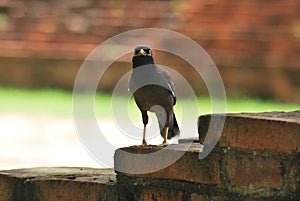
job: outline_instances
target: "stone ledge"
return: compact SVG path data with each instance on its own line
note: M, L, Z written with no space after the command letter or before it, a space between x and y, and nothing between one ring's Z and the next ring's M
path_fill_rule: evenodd
M100 199L105 200L117 200L117 190L114 186L116 182L116 176L112 169L100 169L68 167L58 167L54 168L42 168L20 169L4 171L0 171L0 201L22 201L26 200L35 201L41 200L45 201L60 200L72 200L79 201L83 200L96 201Z
M197 193L200 196L207 197L207 201L210 200L215 200L216 197L224 197L219 201L225 200L225 193L216 185L207 185L181 181L164 179L147 178L131 176L127 176L122 174L117 175L118 186L124 190L122 191L127 193L129 200L134 200L141 201L145 200L154 201L158 200L163 201L199 201L199 199L193 199Z
M170 145L167 147L161 147L157 146L145 147L136 146L123 148L116 150L114 159L115 163L115 170L119 173L131 176L135 176L147 178L155 178L176 180L192 182L202 184L221 184L219 168L220 155L216 153L211 154L208 158L201 160L199 158L199 154L202 150L202 145L195 143L192 144L182 144ZM158 155L152 156L147 156L154 152ZM139 157L139 155L145 156L145 158ZM167 163L167 167L162 167Z
M295 200L300 195L299 178L300 163L299 163L300 155L296 153L290 154L274 152L260 152L235 148L226 148L216 147L211 154L204 159L200 160L199 155L202 147L199 143L195 143L196 139L186 139L178 141L185 144L175 144L165 148L167 151L156 159L141 161L136 157L143 154L146 155L150 153L161 151L163 148L155 146L142 147L138 146L127 147L116 150L115 157L115 167L117 174L117 183L127 194L137 198L136 200L197 200L198 198L210 200L257 200L263 201L270 200ZM184 152L184 146L191 146L191 150L187 150L179 160L167 167L157 171L139 174L118 171L121 166L134 170L138 172L149 167L156 167L163 161L177 152ZM127 155L122 152L134 153L134 155ZM196 147L200 148L197 151Z
M263 151L268 150L276 152L291 153L295 152L300 153L300 111L294 111L292 112L278 112L256 113L226 114L213 114L200 116L198 120L198 130L200 142L203 143L207 133L212 118L213 116L216 120L225 118L225 122L219 142L219 146L224 147L236 147L249 150L254 150ZM213 130L219 130L218 125Z
M104 180L102 180L106 177L110 179L115 180L115 174L113 170L111 169L98 169L94 168L78 167L37 167L35 168L14 169L12 170L4 170L0 171L1 176L2 175L6 175L8 177L13 177L21 179L36 178L52 178L73 179L77 180L76 179L93 177L95 181L100 182L108 182Z
M227 114L224 130L217 147L205 159L199 160L199 154L203 152L203 146L199 143L199 139L192 138L179 140L179 144L172 144L166 147L152 146L143 147L139 146L126 147L116 150L114 159L116 175L112 169L70 168L65 167L57 168L37 168L0 171L0 201L52 201L56 200L65 201L71 200L80 201L116 200L120 201L143 200L214 200L251 200L260 201L275 200L279 201L286 200L299 201L300 191L299 119L300 111L288 113L232 114ZM206 115L200 117L200 134L213 116L224 118L224 115ZM162 168L161 164L165 162L170 164ZM142 156L154 154L149 158Z

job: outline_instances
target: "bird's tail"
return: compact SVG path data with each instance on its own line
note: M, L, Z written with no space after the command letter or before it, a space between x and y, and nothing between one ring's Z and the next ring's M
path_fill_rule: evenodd
M167 138L170 139L176 136L177 135L181 134L180 133L179 127L174 113L173 114L172 120L174 121L172 121L171 121L171 125L170 125ZM173 122L173 125L172 123Z
M179 127L174 113L173 114L170 118L169 130L168 131L167 139L170 139L176 136L177 135L181 134L180 133ZM163 132L164 124L161 124L163 123L159 121L159 125L161 132L161 136L164 137L163 134L164 136Z

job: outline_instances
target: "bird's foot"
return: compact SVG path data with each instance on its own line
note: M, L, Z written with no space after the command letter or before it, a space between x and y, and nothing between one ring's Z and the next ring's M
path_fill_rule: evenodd
M166 140L165 139L162 143L162 144L159 145L163 147L168 146L168 144Z
M147 140L143 140L142 145L140 146L145 147L148 145L146 141Z

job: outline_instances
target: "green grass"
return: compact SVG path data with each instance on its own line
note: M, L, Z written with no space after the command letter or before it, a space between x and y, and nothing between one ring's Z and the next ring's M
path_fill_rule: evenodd
M39 115L62 116L67 116L69 117L73 115L72 108L72 92L66 91L46 89L42 90L26 90L6 88L0 88L0 114L8 114L12 113L21 114ZM255 112L278 111L290 111L300 109L300 104L285 104L272 101L264 101L252 99L238 99L234 100L227 100L226 112ZM130 116L135 117L140 115L139 111L136 106L133 99L128 100L127 98L121 97L114 97L114 103L112 104L110 95L106 94L100 94L98 93L95 98L95 110L97 116L109 116L112 111L112 107L120 107L128 109ZM200 109L199 113L204 114L211 113L211 102L209 98L205 97L200 97L198 100L198 105ZM179 103L174 110L179 110L179 105L184 105L184 109L191 111L195 110L193 104L189 104L189 100L179 100ZM118 116L122 114L114 114Z
M48 89L42 90L26 90L6 88L0 88L0 113L18 113L23 114L56 115L72 115L72 93L56 90L52 90Z
M287 104L288 103L282 103L271 101L266 101L251 99L242 99L240 100L232 100L228 101L227 107L227 111L230 112L260 112L279 111L290 111L299 110L300 108L300 104L291 103Z

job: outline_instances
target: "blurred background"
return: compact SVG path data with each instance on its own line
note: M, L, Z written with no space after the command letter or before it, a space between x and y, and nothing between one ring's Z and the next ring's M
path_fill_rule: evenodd
M100 165L91 158L80 144L72 119L72 92L74 80L82 63L91 51L105 40L122 32L140 28L162 28L174 30L191 38L203 47L213 59L223 79L228 99L227 112L250 112L280 110L288 111L300 109L300 1L288 0L261 1L255 0L232 1L220 0L142 0L138 1L130 0L67 0L63 1L33 0L0 0L0 152L0 169L37 166L84 166L99 167ZM156 51L156 63L171 67L187 79L199 97L199 106L209 105L206 88L200 77L188 63L173 55ZM131 55L126 55L110 66L100 82L98 100L109 105L109 97L117 81L130 70ZM107 111L97 111L99 116L106 116ZM113 123L108 121L107 125L114 127ZM209 113L205 109L202 113Z

